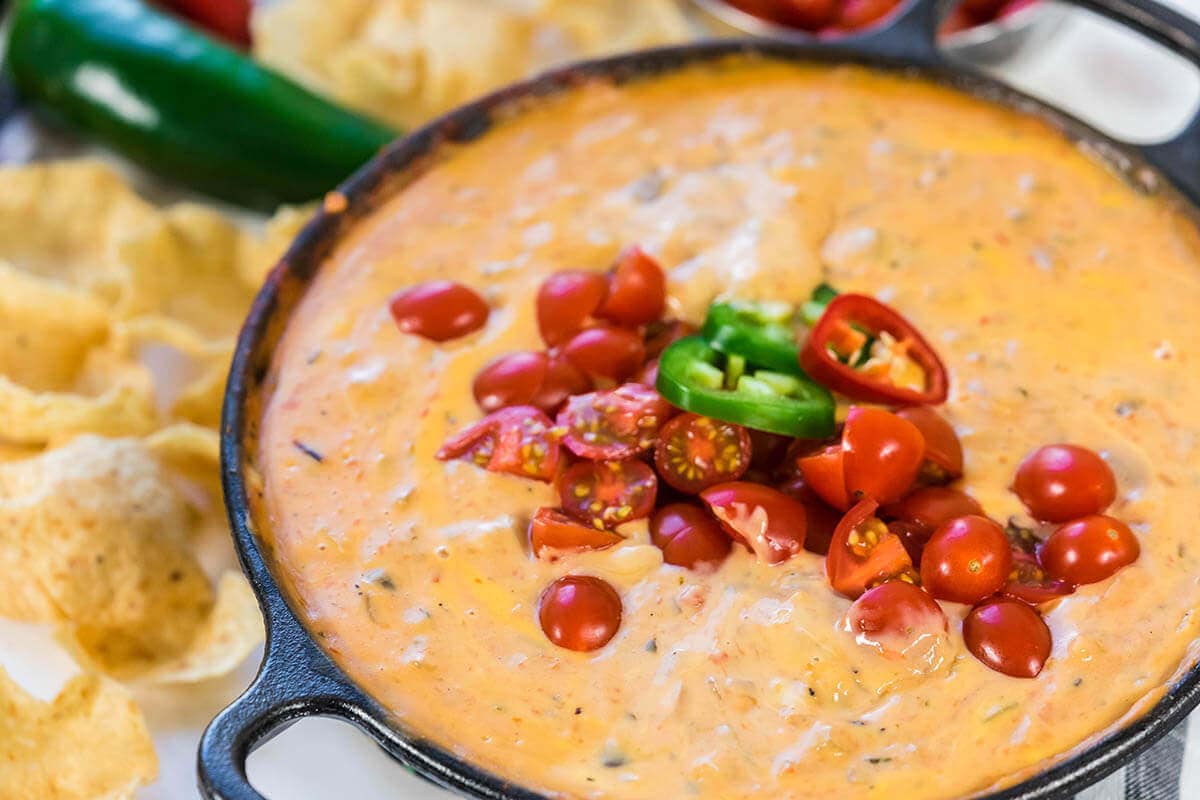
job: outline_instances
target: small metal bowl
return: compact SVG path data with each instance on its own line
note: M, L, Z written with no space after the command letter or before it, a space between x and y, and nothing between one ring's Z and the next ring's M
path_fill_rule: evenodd
M987 65L995 64L1010 59L1029 46L1045 41L1060 29L1069 15L1068 9L1050 0L1043 0L1003 18L941 37L939 41L949 57ZM745 35L801 43L813 41L814 34L757 17L720 0L692 0L693 5L700 13L702 23L715 35Z

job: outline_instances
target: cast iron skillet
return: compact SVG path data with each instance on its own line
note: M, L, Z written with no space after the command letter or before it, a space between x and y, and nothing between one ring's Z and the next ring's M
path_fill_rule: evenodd
M386 711L351 682L314 641L281 588L269 552L254 530L262 517L251 510L262 482L253 467L261 396L266 392L271 354L289 314L329 251L354 223L397 191L441 143L470 141L487 131L497 111L524 99L562 91L594 77L626 81L733 54L752 53L794 61L853 62L913 73L1045 118L1092 149L1143 191L1173 186L1193 208L1200 206L1200 112L1175 139L1152 145L1132 146L1114 142L1073 117L944 59L934 44L934 31L950 0L914 0L885 27L848 40L792 44L738 41L706 42L631 54L567 67L506 89L457 110L392 145L340 187L349 202L344 211L321 210L297 238L256 299L237 345L225 399L222 430L223 485L235 543L243 567L256 591L267 619L267 648L261 670L250 688L210 724L201 741L198 762L200 790L209 798L248 800L260 797L246 780L245 760L251 750L296 719L317 715L337 717L359 726L403 766L435 783L473 798L536 800L542 796L488 774L392 721ZM1041 800L1065 796L1108 774L1172 729L1200 702L1200 666L1194 666L1149 713L1081 753L1020 784L988 796L990 800ZM1129 26L1200 66L1200 26L1150 0L1071 0Z

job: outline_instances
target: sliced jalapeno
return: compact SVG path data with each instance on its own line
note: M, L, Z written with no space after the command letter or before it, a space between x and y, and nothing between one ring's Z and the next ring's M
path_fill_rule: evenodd
M835 429L833 396L825 388L800 375L758 368L747 358L727 357L699 336L682 338L669 346L661 356L656 389L667 401L684 410L754 429L799 438L821 439L831 436Z
M724 354L740 356L751 364L790 375L803 375L799 365L799 346L797 342L795 314L791 305L782 303L757 303L741 301L716 302L709 307L701 334L711 347Z

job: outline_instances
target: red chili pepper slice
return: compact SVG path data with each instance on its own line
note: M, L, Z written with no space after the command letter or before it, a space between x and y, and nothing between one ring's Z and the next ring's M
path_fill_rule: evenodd
M907 405L935 405L944 402L948 393L948 377L945 367L928 341L898 312L868 296L856 294L841 294L832 300L810 334L800 354L800 365L810 377L834 391L856 400ZM857 337L848 336L848 331L865 331L876 337L886 335L895 341L890 344L892 352L910 359L925 375L924 387L919 389L898 385L890 378L887 364L872 365L871 361L858 366L860 352L843 352L847 340L857 341Z
M506 473L549 482L555 477L560 457L560 450L557 435L553 432L551 419L539 409L531 406L513 406L498 410L448 440L435 455L440 460L464 459L490 471Z

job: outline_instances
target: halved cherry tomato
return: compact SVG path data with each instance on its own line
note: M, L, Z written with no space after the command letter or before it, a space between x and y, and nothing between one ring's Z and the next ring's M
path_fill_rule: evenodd
M539 599L539 622L549 641L561 647L580 652L588 652L601 648L611 640L620 627L623 611L621 598L613 587L602 579L590 576L570 575L558 579L548 586Z
M1087 448L1069 444L1056 444L1042 447L1027 456L1018 467L1013 489L1035 518L1051 522L1063 522L1104 511L1116 497L1116 481L1111 469L1101 457Z
M529 532L531 549L535 556L540 558L552 555L551 551L584 550L596 550L608 548L622 541L622 537L610 531L583 524L557 509L542 507L536 511L531 521Z
M826 560L826 575L835 592L852 599L856 598L869 588L897 577L913 580L915 576L910 558L899 538L874 516L879 505L872 499L866 497L845 514L834 533Z
M1008 581L1002 589L1001 595L1020 600L1034 606L1074 593L1075 587L1066 581L1055 579L1048 575L1035 558L1026 552L1013 550L1013 565Z
M675 417L661 429L655 451L655 466L665 482L681 492L693 494L715 484L737 480L746 472L751 460L751 441L746 429L741 426L690 413L685 413Z
M823 314L811 331L800 355L800 365L810 377L830 389L853 399L871 402L911 405L936 405L944 402L948 393L948 379L946 370L933 348L910 322L893 309L868 296L856 294L840 294L830 302ZM883 368L877 373L858 368L855 364L843 363L842 358L850 358L853 354L839 351L836 344L847 329L867 331L875 337L887 333L894 341L891 351L908 359L924 372L924 386L918 389L896 384L890 379L890 370Z
M850 499L846 489L843 452L840 444L826 448L815 454L802 457L797 461L797 466L808 487L813 491L827 504L841 511L846 511L850 506Z
M715 570L731 552L732 542L711 514L701 507L687 503L672 503L659 509L652 518L649 528L652 542L661 549L666 563L695 570Z
M773 488L748 482L730 482L713 486L700 493L700 497L730 536L750 548L761 561L770 564L780 563L796 555L803 549L807 528L807 514L803 504Z
M849 409L842 436L846 491L850 500L868 497L882 504L897 501L911 488L924 459L925 445L921 432L914 424L892 413L876 408L855 406Z
M500 357L490 362L477 374L473 383L473 391L477 404L486 412L513 405L534 405L546 411L555 411L570 395L584 393L591 389L591 384L585 375L565 359L542 352L515 352Z
M562 508L576 518L597 528L608 528L648 516L653 512L657 493L658 481L652 469L642 461L631 459L622 461L580 461L562 473L557 482Z
M925 532L927 537L945 523L955 518L970 515L983 515L982 507L975 499L959 490L938 486L917 488L899 501L881 509L881 515L884 519L904 521Z
M560 457L559 443L550 420L540 409L530 406L513 406L494 412L448 440L436 454L438 460L466 459L490 471L500 472L550 482L556 474Z
M919 587L901 580L891 580L870 589L857 598L848 610L845 620L846 629L853 634L859 644L873 648L886 657L896 659L904 657L908 651L916 649L924 651L948 635L949 624L945 614L936 600Z
M637 332L610 326L598 326L583 330L574 336L563 346L562 353L568 361L590 377L620 383L636 375L645 361L644 345L641 337Z
M613 389L571 397L557 418L557 425L564 430L563 444L577 456L594 460L619 460L631 457L650 448L656 441L660 427L670 419L675 409L651 388L639 384L629 383Z
M912 485L924 459L925 445L919 429L910 422L882 409L855 406L850 408L842 433L841 444L828 447L817 453L798 459L797 466L810 487L830 505L843 510L863 498L871 498L880 503L890 503L902 497Z
M835 530L842 517L842 513L826 504L807 484L802 476L795 476L786 480L777 487L784 493L800 501L805 507L807 519L807 528L804 545L807 551L823 556L827 554Z
M456 282L437 280L417 285L394 295L390 301L390 311L395 322L402 332L421 336L434 341L441 342L461 337L479 329L485 324L489 315L489 308L481 296L470 288Z
M961 443L955 431L947 420L928 406L915 406L896 411L896 415L911 422L920 430L925 442L924 462L920 472L920 478L923 482L933 484L944 484L963 475L963 452Z
M636 381L636 382L651 388L655 387L657 383L660 362L658 358L651 358L643 367Z
M921 581L924 588L937 599L963 603L975 603L999 591L1007 581L1012 568L1012 554L1004 530L995 522L983 516L969 515L950 520L937 529L925 546L921 562Z
M634 327L655 321L662 316L666 297L666 277L658 262L636 245L627 248L619 255L609 278L607 295L596 315L621 325Z
M546 344L553 347L566 341L587 326L606 296L608 283L606 277L599 273L579 271L561 271L551 275L540 286L536 300L537 315L539 331Z
M683 320L662 320L648 324L645 334L645 349L647 358L657 358L669 345L678 340L696 334L698 330L694 324Z
M1140 545L1137 538L1128 526L1119 520L1103 515L1091 515L1067 523L1058 528L1046 541L1039 552L1039 561L1051 576L1078 585L1100 582L1110 577L1123 567L1135 562L1140 554Z
M991 669L1013 677L1032 678L1039 674L1051 652L1052 642L1050 631L1037 611L1025 603L1007 599L996 599L977 606L966 616L963 625L963 634L967 647L973 655Z

